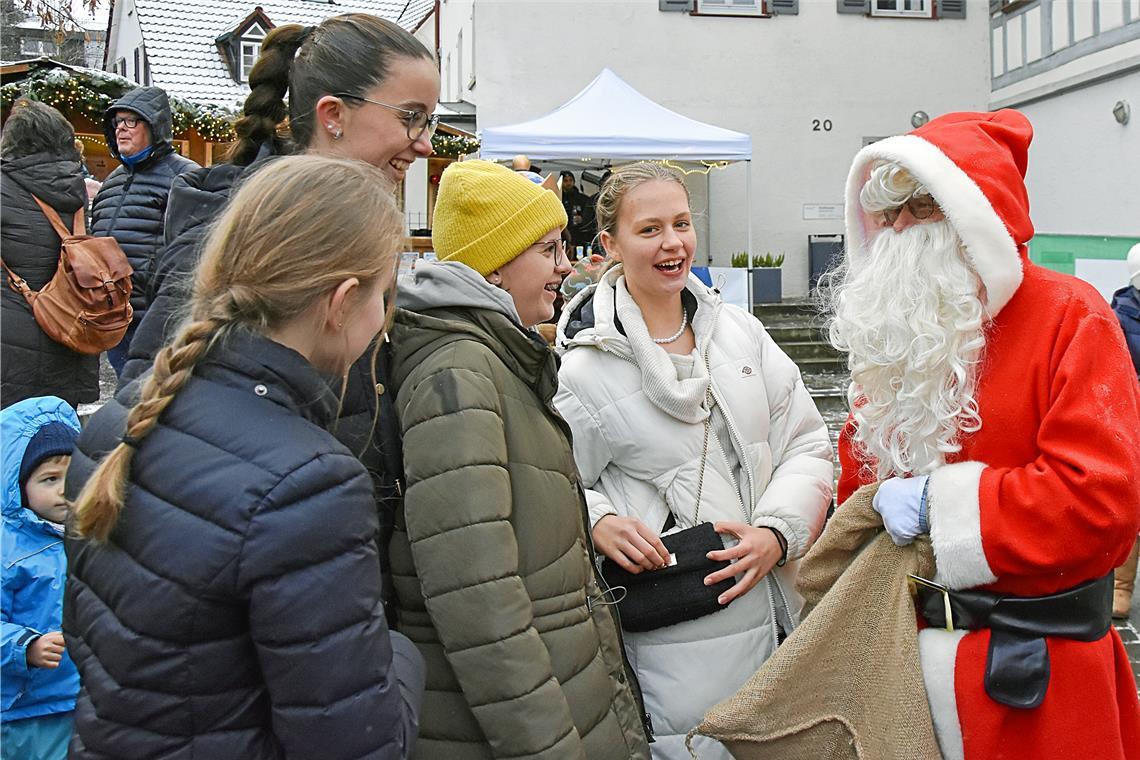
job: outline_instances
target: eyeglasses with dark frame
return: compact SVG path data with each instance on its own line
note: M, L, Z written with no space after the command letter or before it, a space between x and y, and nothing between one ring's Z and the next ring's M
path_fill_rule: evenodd
M561 238L551 241L540 241L530 246L545 257L553 260L555 267L561 266L564 262L568 263L567 246L563 240Z
M438 127L439 119L438 115L430 115L423 111L406 109L364 97L347 93L334 93L334 97L347 98L365 102L380 106L400 113L407 129L407 137L413 142L420 139L424 132L427 131L429 140L433 137Z
M886 209L879 212L888 225L894 225L901 213L904 206L916 220L926 220L941 209L932 196L924 194L911 196L905 203L897 207Z
M113 119L113 125L116 129L120 126L125 126L128 128L132 129L136 127L142 119L138 116L115 116Z

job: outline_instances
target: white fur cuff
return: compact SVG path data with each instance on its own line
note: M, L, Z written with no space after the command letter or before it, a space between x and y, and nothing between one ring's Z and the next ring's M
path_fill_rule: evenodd
M944 466L934 470L929 479L928 502L930 530L937 568L936 580L953 589L965 589L991 583L997 579L986 559L981 533L979 492L981 475L986 467L984 463L970 461Z

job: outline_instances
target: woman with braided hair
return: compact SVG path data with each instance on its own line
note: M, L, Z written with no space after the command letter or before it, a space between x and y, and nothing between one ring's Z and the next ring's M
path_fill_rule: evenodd
M260 55L250 74L250 92L235 128L237 138L225 163L189 172L176 179L170 191L165 222L166 246L159 256L151 279L151 304L132 341L127 364L120 376L121 388L150 368L157 353L177 329L188 295L186 290L207 225L219 215L234 186L279 155L301 152L362 160L382 170L395 183L401 183L409 166L418 158L430 156L437 122L433 114L440 93L440 79L432 54L408 32L393 23L368 14L348 14L331 17L313 28L292 24L275 27L262 42Z
M189 318L159 355L129 411L119 406L103 406L83 431L68 474L68 498L75 502L66 544L70 570L62 629L82 678L71 758L197 757L250 760L288 758L405 758L412 752L424 682L423 662L410 641L386 628L375 537L378 527L369 476L357 458L327 431L340 403L326 378L342 376L386 327L403 225L386 173L360 161L298 155L277 160L244 182L208 237L194 281Z

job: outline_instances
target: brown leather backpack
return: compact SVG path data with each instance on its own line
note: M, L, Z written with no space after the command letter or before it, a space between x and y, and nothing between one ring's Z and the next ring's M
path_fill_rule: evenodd
M93 237L85 234L84 208L77 209L74 220L74 233L68 231L56 211L33 195L35 200L61 239L61 251L57 269L51 280L38 292L32 291L26 282L0 261L8 275L10 288L24 296L31 306L34 319L48 337L77 353L95 355L115 346L122 340L132 320L133 310L130 304L132 268L116 240L108 237Z

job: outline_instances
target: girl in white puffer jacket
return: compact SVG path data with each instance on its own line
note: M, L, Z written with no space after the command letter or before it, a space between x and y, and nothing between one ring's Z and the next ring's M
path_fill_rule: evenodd
M563 310L558 342L565 352L555 404L573 430L574 455L586 488L595 550L630 572L651 572L668 564L668 553L659 536L671 514L680 530L709 520L729 548L709 554L711 560L732 560L732 567L708 575L709 585L735 576L735 584L718 598L724 608L712 614L643 633L625 633L627 652L640 680L655 731L654 758L689 758L683 739L711 706L734 693L762 664L797 623L802 603L794 589L796 563L819 535L832 494L833 468L829 435L795 367L751 314L728 304L689 273L696 244L687 192L679 173L658 164L640 163L616 169L599 194L597 217L604 247L618 263ZM720 744L699 737L694 744L701 758L730 757Z

